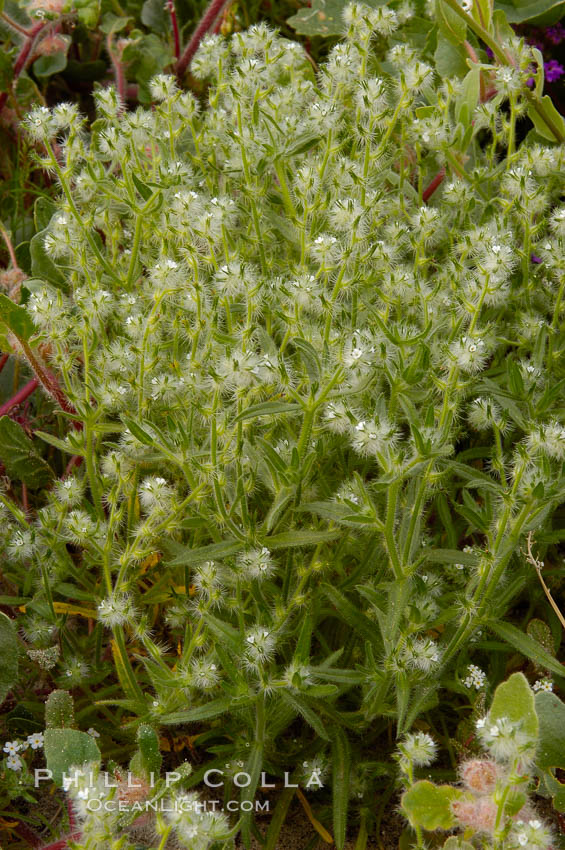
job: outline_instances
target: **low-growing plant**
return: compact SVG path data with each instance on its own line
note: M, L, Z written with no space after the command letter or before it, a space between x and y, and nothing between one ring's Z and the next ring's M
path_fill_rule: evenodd
M408 10L352 4L346 10L347 35L316 74L301 47L261 25L227 39L205 38L192 62L192 73L210 85L205 109L170 76L156 76L149 86L156 108L125 111L115 88L96 92L97 119L89 132L73 104L33 110L25 123L60 191L52 216L33 242L34 277L25 280L19 305L2 295L4 340L53 403L61 429L25 429L3 418L2 462L19 473L2 492L6 560L4 575L28 654L44 685L77 689L82 721L100 726L102 747L129 749L140 723L163 731L187 728L207 754L188 780L197 785L206 770L239 767L250 777L239 802L251 802L265 772L305 788L312 763L332 792L334 843L344 848L350 796L361 809L360 849L364 846L367 803L389 778L392 762L374 761L374 749L392 750L391 726L402 735L446 693L465 711L477 674L466 671L494 641L493 681L501 680L508 645L560 681L564 673L552 647L510 622L513 608L531 599L528 615L555 623L535 571L520 549L529 531L542 558L562 539L553 519L565 495L563 318L565 209L560 203L565 155L563 120L543 93L543 67L492 9L482 23L449 0L438 11L469 45L464 77L443 78L415 47L389 41ZM283 793L266 845L273 848L292 794ZM250 811L240 822L245 847L258 827ZM534 122L523 143L518 123ZM108 679L107 660L113 659L116 679ZM536 87L527 86L536 63Z
M402 809L418 836L414 847L422 848L424 831L458 829L460 836L448 838L443 846L447 850L470 850L473 846L488 850L518 850L522 847L533 848L549 848L555 839L550 828L536 812L529 797L535 778L546 774L548 765L556 766L565 762L563 755L565 705L549 691L541 690L535 695L521 672L497 687L489 713L476 721L476 733L487 755L468 759L460 764L460 785L437 785L427 780L415 780L414 770L433 763L436 751L435 741L426 733L409 734L399 748L398 762L407 788L402 797Z

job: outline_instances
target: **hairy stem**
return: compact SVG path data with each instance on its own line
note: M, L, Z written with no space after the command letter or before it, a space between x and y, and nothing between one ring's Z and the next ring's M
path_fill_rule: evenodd
M213 26L217 18L231 2L231 0L211 0L200 21L178 61L175 70L176 75L179 80L183 78L202 40L206 34Z

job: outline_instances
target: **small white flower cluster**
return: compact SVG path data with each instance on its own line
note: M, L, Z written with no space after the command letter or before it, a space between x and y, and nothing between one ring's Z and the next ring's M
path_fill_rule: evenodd
M519 760L526 765L534 757L537 740L524 729L521 722L515 722L504 716L491 719L488 715L484 718L480 718L476 723L477 733L482 742L486 746L497 761L506 761Z
M271 576L275 570L276 565L267 546L259 549L249 549L240 554L237 559L237 564L243 575L248 579L261 581Z
M401 653L401 659L407 667L421 672L427 675L431 674L441 661L441 651L436 642L428 637L414 638L410 637L406 641Z
M553 683L549 678L544 678L540 680L536 680L534 684L532 685L532 689L536 692L542 691L551 693L553 690Z
M23 764L20 754L24 752L29 748L36 750L43 747L44 739L43 733L39 732L28 735L26 739L22 741L18 740L10 741L6 742L3 747L3 752L7 754L6 763L6 767L11 770L17 772L21 771Z
M165 834L166 825L172 826L179 845L190 850L206 850L221 841L225 841L230 828L227 818L221 811L206 811L204 803L196 792L185 792L177 789L173 786L165 808L163 819L158 819L157 828L158 834Z
M565 426L559 422L552 421L544 425L537 426L536 429L530 432L527 437L527 447L530 452L545 454L549 457L556 460L561 461L565 458Z
M409 766L420 767L426 767L433 763L437 754L437 744L428 733L420 732L407 734L398 747L400 768L405 771Z
M276 637L268 628L257 626L247 632L245 636L244 661L250 668L260 670L271 660L274 655L276 647Z
M98 605L98 620L105 626L109 628L127 624L133 624L137 621L139 614L131 595L124 593L116 593L104 599Z
M480 336L476 335L470 336L465 335L451 345L450 350L451 355L461 370L468 373L474 373L483 369L488 359L488 350L485 341Z
M532 848L532 850L543 850L551 846L552 838L553 837L548 827L535 817L526 822L521 819L516 819L508 836L507 843L510 850L521 850L521 848Z
M472 664L467 667L468 676L463 680L463 684L470 689L475 688L476 690L480 690L485 687L487 680L486 674L477 666Z

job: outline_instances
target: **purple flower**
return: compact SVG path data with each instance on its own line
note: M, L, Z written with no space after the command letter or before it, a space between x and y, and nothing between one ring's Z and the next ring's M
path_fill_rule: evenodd
M555 45L559 45L565 38L565 29L560 22L555 25L549 27L545 29L545 35L550 42Z
M555 60L550 60L544 64L544 69L546 81L550 83L560 79L564 74L565 70L561 64Z
M492 59L494 56L494 54L490 47L486 46L485 47L486 53L489 58Z
M535 264L539 264L543 262L542 259L534 254L531 254L531 262Z

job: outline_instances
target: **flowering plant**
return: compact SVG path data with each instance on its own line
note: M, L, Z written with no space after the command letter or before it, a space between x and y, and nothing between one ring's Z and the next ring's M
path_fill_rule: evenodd
M207 750L205 769L242 762L250 781L238 793L246 804L261 786L263 766L305 788L303 762L327 765L336 846L343 849L351 794L362 807L384 776L367 753L384 742L391 721L405 734L446 687L468 705L470 688L462 682L487 630L560 680L564 671L551 650L505 619L526 587L542 615L548 610L538 579L519 547L529 531L542 551L561 539L551 523L564 495L565 428L562 410L565 210L560 204L565 149L561 124L543 95L541 69L534 92L526 86L535 54L494 16L486 29L449 1L438 10L473 42L472 30L495 49L492 63L478 42L471 47L464 76L442 79L429 56L393 38L403 16L388 7L347 6L346 36L315 75L302 49L261 24L227 41L217 35L204 39L191 70L209 85L206 110L170 76L158 75L149 85L155 108L127 112L113 87L96 92L97 119L89 130L73 104L34 109L25 122L61 192L51 216L33 242L34 276L25 281L20 305L4 297L4 339L54 403L61 428L35 429L33 441L13 420L0 420L11 452L2 455L36 494L32 509L14 482L3 488L6 579L28 606L20 621L29 657L48 683L84 688L81 716L101 727L101 748L117 739L125 747L132 725L189 730ZM516 123L529 114L534 129L520 145ZM240 825L246 847L256 826L247 811ZM112 658L117 676L108 687L105 663Z
M543 766L555 757L552 727L558 716L561 720L565 713L565 705L542 691L536 698L523 675L518 673L497 688L489 714L476 720L476 733L488 756L469 759L460 764L460 787L448 785L438 786L426 780L414 781L414 768L430 765L435 757L435 743L427 733L410 734L399 747L398 761L405 783L409 786L402 796L402 809L417 833L417 847L423 847L423 830L449 829L454 828L463 831L461 838L448 838L443 846L448 850L472 848L471 839L485 850L518 850L522 847L547 849L555 839L550 828L537 815L527 794L532 789L535 772L544 774Z

